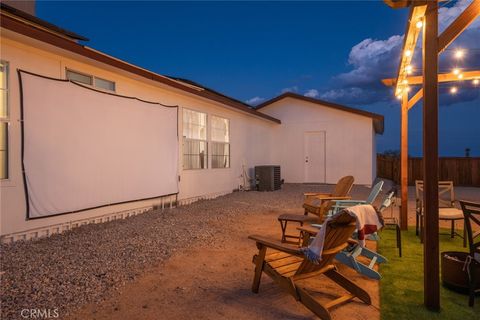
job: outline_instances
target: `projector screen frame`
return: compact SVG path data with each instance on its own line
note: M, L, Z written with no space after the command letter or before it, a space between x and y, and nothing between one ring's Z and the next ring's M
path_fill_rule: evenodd
M178 195L179 191L173 193L138 199L129 200L84 208L75 210L57 213L45 216L30 217L30 213L29 192L27 184L27 180L25 171L24 152L25 147L24 140L24 134L25 130L24 125L24 97L23 99L24 92L22 78L22 73L50 80L61 82L69 82L80 87L100 93L114 96L122 98L137 100L149 104L151 104L167 108L176 108L177 113L176 120L176 130L177 142L179 145L179 133L178 122L180 105L168 105L156 102L145 100L135 97L122 95L97 89L68 79L63 79L55 78L43 75L17 68L17 73L19 82L20 106L21 155L21 165L25 199L26 211L26 221L31 220L44 219L64 215L83 212L100 208L112 206L149 200L172 196L176 195L175 202L178 202Z

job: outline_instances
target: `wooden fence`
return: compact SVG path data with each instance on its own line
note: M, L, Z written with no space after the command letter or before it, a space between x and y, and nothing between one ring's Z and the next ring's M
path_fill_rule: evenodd
M480 187L480 157L445 157L443 158L439 158L439 180L449 180L453 181L454 185L463 186L469 186ZM398 184L400 183L400 157L387 156L378 154L377 157L377 173L378 177L392 180ZM409 185L414 185L415 180L423 180L423 175L422 168L423 158L409 157L408 162L408 181Z

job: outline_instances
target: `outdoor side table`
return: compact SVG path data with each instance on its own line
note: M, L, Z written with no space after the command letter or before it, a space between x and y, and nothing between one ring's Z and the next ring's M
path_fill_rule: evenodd
M282 242L293 242L286 239L288 238L292 238L297 240L294 242L300 244L301 240L301 235L294 235L286 233L288 222L292 222L300 224L302 226L307 223L315 223L320 221L320 217L306 215L302 214L293 214L285 213L278 216L278 220L281 226L282 234Z

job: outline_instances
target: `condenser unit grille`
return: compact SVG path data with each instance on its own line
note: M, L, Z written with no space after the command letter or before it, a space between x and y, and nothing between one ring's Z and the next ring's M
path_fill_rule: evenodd
M256 166L255 169L256 186L258 191L270 191L279 190L281 187L281 173L280 166Z

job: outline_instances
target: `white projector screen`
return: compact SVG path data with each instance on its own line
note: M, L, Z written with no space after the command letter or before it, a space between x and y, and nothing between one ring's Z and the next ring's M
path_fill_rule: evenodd
M27 218L31 219L80 211L108 205L153 198L178 193L177 167L178 163L177 106L168 106L101 92L69 81L44 77L23 71L19 71L21 87L22 129L22 158L27 206Z

